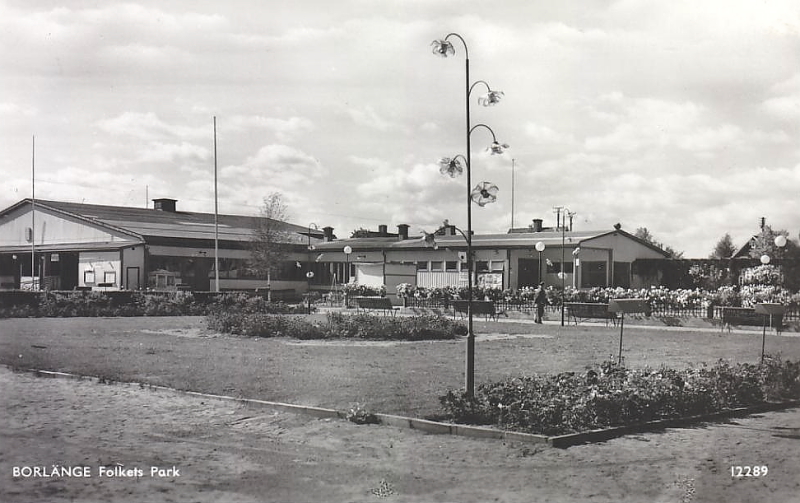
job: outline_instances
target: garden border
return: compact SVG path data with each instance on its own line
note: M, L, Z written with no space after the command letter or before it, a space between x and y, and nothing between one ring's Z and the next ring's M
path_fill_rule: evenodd
M586 443L601 442L633 433L654 432L669 428L683 427L702 424L725 418L746 416L752 414L800 407L800 399L786 402L777 402L765 403L703 415L652 421L635 425L623 426L555 436L549 436L454 423L448 423L388 414L376 413L381 425L412 429L432 434L447 434L475 438L483 438L530 443L543 444L558 448L563 448ZM4 364L0 366L14 372L26 372L41 377L86 380L101 384L135 386L156 391L162 391L228 402L234 402L249 406L259 406L293 413L304 414L319 418L330 418L347 419L347 413L333 409L204 393L139 382L111 380L101 377L35 369L25 369Z

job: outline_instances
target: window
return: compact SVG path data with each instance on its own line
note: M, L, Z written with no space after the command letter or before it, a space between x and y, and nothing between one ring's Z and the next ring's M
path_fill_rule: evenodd
M94 283L95 281L95 274L93 270L86 270L88 271L84 271L84 283L87 284Z
M489 271L489 262L487 261L477 261L476 264L476 268L477 272L485 272Z
M417 270L420 271L427 271L428 269L428 262L426 261L418 261L417 264Z
M446 261L445 264L446 271L451 272L457 272L458 270L458 261Z
M442 271L443 269L443 262L441 261L431 261L430 265L431 267L431 271Z
M502 272L504 269L504 261L493 260L492 262L491 260L491 271L496 272Z
M116 284L116 272L114 271L105 271L104 274L104 283L112 284Z

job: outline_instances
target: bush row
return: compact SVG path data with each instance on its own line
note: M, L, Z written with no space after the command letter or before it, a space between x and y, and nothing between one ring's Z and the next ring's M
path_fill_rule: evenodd
M800 293L793 293L779 286L763 285L745 285L743 286L724 286L714 290L692 289L670 289L663 287L655 287L639 289L630 289L618 287L597 287L586 289L579 289L568 286L563 293L564 302L591 302L608 303L610 299L639 298L647 299L653 308L686 309L706 307L710 305L737 307L749 307L762 302L776 302L791 306L800 306ZM464 287L441 287L433 288L417 287L404 283L397 286L398 295L402 297L433 300L456 299L467 299L469 290ZM525 287L516 290L491 288L473 287L473 298L523 304L532 302L537 288ZM557 285L550 285L545 289L549 304L560 305L562 297L562 289Z
M207 324L210 329L240 335L264 337L292 337L300 339L328 339L349 338L379 340L431 340L452 339L466 334L466 326L441 316L429 315L409 317L386 317L367 314L346 315L339 313L328 313L325 323L313 323L302 317L287 316L263 313L220 309L208 315Z
M121 292L68 292L48 291L46 292L21 292L25 295L5 296L0 303L0 318L19 317L91 317L204 315L214 311L228 309L245 310L252 312L290 313L303 307L296 308L280 303L271 303L263 298L240 293L205 295L196 295L190 292L151 293L131 291Z
M509 378L503 381L481 384L472 398L461 391L448 390L440 399L446 417L458 423L496 425L505 429L545 435L557 435L610 427L638 424L654 420L695 416L772 401L781 401L800 398L800 362L783 361L778 357L767 357L762 364L732 363L721 360L711 367L705 366L683 370L664 368L627 369L612 362L605 362L582 373L562 373Z

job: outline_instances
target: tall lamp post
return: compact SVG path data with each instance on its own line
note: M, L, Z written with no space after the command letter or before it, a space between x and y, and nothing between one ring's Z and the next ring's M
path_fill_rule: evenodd
M565 218L561 225L562 235L561 258L561 264L559 274L561 281L561 326L565 326L565 247L565 240L566 218L567 214L571 219L577 213L571 212L567 207L563 207ZM574 267L573 269L573 275L574 273Z
M545 250L546 246L541 240L535 244L535 249L537 250L539 258L538 263L538 269L537 274L538 278L538 282L544 282L542 271L542 252Z
M350 277L349 260L350 255L352 252L352 248L348 245L343 248L343 253L345 254L346 262L346 267L343 276L343 283L345 283L345 308L349 308L349 293L346 287L346 284L349 284Z
M463 43L465 54L465 79L466 157L460 155L450 158L442 158L440 162L440 171L453 177L463 172L466 167L467 211L467 231L465 236L467 244L468 284L467 310L468 314L468 332L467 337L465 383L466 393L469 397L474 395L474 354L473 305L472 207L470 202L475 202L480 206L495 201L498 190L497 186L488 182L482 182L473 189L471 185L471 133L480 126L486 129L492 134L493 142L490 148L492 154L501 154L508 145L500 144L497 140L493 130L484 124L479 124L473 127L470 118L470 94L479 83L487 87L487 92L478 98L478 103L483 106L493 106L502 99L504 92L492 90L486 82L481 80L471 83L469 69L469 55L467 45L463 37L456 33L449 33L444 39L436 40L431 43L433 53L439 56L444 57L455 55L455 48L449 40L453 36ZM462 165L459 159L463 159L465 166Z
M311 315L311 281L314 276L314 272L310 269L312 268L311 255L315 248L311 243L311 228L318 230L318 226L314 223L310 223L308 227L308 231L307 235L308 239L307 250L307 257L308 269L306 273L307 283L307 306L308 314Z

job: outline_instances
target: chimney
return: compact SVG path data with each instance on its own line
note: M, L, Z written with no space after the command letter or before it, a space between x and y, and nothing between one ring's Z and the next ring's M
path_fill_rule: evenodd
M399 240L407 240L408 238L409 225L407 224L401 224L397 225L398 230Z
M541 232L542 230L543 219L533 219L533 224L532 228L533 232Z
M380 237L384 237L387 236L388 232L388 226L384 224L382 224L378 226L379 235Z
M172 212L176 212L176 204L177 200L168 198L160 198L156 199L153 199L154 205L154 209L159 211Z
M325 226L327 227L323 227L323 231L324 239L325 242L329 242L334 240L334 236L333 233L334 229L329 226Z

